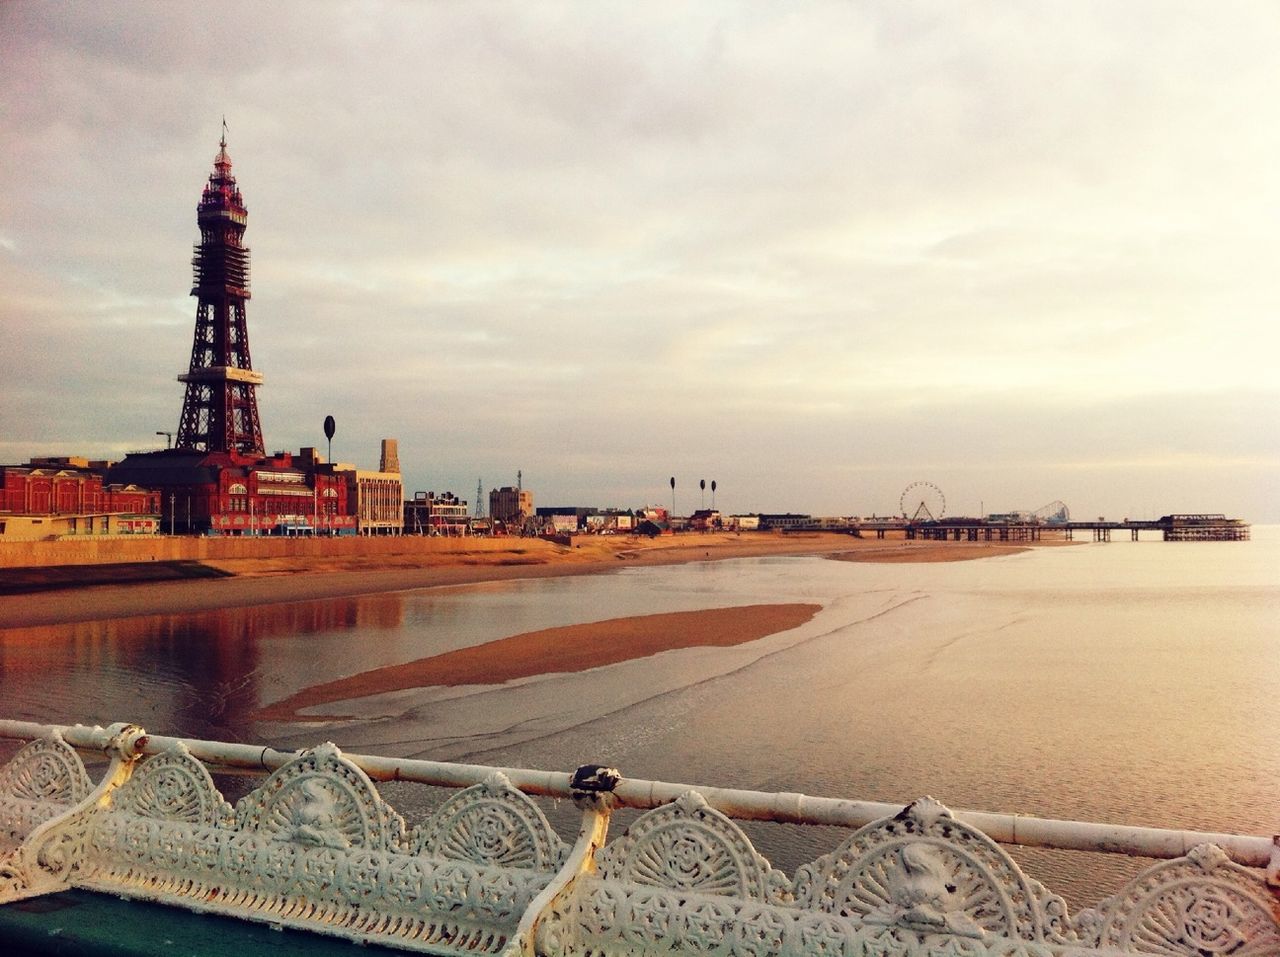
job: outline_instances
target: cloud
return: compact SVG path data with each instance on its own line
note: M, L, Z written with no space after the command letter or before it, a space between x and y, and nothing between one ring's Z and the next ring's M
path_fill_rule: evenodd
M1280 190L1269 163L1280 135L1270 94L1280 79L1272 42L1280 17L1264 5L1171 8L1163 4L982 5L955 11L909 4L720 5L466 5L224 4L213 7L72 4L0 6L8 181L0 202L0 305L6 328L0 425L12 457L58 438L67 450L144 444L177 419L195 309L188 290L195 204L226 114L232 157L249 205L254 292L248 311L264 429L273 449L315 444L324 414L338 415L345 457L373 461L380 436L398 435L411 484L471 493L476 477L527 471L551 499L625 505L676 470L720 470L729 506L857 513L896 483L943 474L1025 505L1055 483L1105 460L1116 491L1080 486L1095 510L1120 511L1138 482L1174 493L1197 475L1248 474L1236 499L1247 516L1280 518L1265 488L1276 481L1274 356ZM857 491L848 480L879 469L886 487Z

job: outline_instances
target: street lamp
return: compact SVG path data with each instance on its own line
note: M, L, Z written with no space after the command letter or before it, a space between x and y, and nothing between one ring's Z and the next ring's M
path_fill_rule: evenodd
M176 493L171 492L170 497L170 535L174 536L174 522L176 507Z

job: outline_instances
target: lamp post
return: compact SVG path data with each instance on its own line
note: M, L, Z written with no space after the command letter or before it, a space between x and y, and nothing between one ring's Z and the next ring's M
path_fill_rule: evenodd
M176 493L171 492L170 497L170 532L171 538L174 534L174 523L176 507Z

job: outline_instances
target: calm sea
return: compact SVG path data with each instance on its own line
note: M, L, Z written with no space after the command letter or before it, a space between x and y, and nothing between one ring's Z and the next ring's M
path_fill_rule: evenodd
M1280 528L1258 527L1245 543L1092 542L973 562L875 565L808 558L769 558L621 570L615 574L394 593L370 597L0 631L0 714L54 723L134 721L157 733L302 746L330 738L347 750L567 770L584 763L614 764L627 776L899 802L929 794L953 807L1203 830L1272 834L1280 821ZM772 602L813 602L824 610L802 628L733 648L679 650L574 675L550 675L506 685L399 692L333 708L364 719L303 726L254 723L252 710L314 683L536 629L640 614ZM1076 902L1090 902L1134 871L1133 861L1018 851L1033 874ZM788 870L830 848L840 836L821 829L770 826L750 830L765 856Z

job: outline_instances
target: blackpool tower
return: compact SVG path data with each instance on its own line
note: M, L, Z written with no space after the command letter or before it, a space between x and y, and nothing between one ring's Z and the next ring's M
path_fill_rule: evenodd
M249 249L241 244L248 214L232 172L224 125L220 149L196 211L201 238L193 253L194 284L190 294L198 298L195 333L188 371L177 378L187 386L175 446L176 450L233 453L262 457L264 446L254 390L264 377L252 369L246 323L246 303L249 298Z

